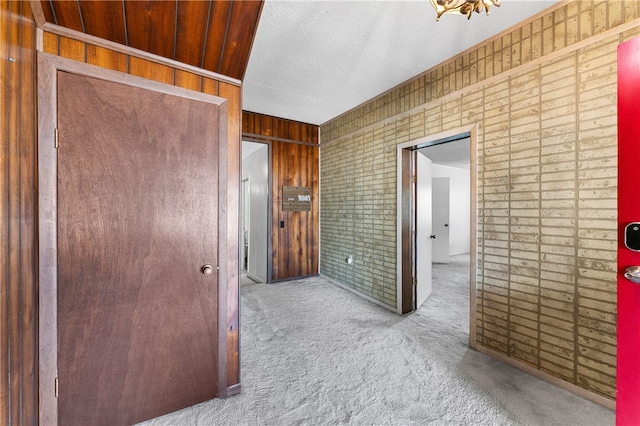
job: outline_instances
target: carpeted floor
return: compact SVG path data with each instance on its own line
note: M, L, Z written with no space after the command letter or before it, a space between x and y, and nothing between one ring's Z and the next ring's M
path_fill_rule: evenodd
M267 285L245 282L241 286L241 339L242 392L234 397L209 401L144 423L148 425L434 425L613 425L616 417L612 411L575 395L468 348L468 319L469 311L468 256L453 257L450 265L434 265L434 292L418 312L403 317L385 310L319 277Z

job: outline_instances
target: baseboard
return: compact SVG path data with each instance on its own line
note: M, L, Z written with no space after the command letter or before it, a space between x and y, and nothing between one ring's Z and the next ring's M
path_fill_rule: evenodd
M247 271L243 271L248 278L257 283L264 283L265 281L256 276L255 276Z
M322 274L318 274L323 278L329 281L333 284L346 290L359 296L360 297L365 299L370 302L382 307L395 313L399 313L396 307L385 304L367 295L360 292L341 283Z
M319 276L319 274L310 274L312 275L307 275L292 277L282 279L272 280L271 283L283 282L288 281L297 280L306 278L315 277Z
M579 396L615 411L615 401L602 396L571 383L545 372L532 367L524 363L498 352L476 344L475 350L497 359L503 362L559 387L569 391Z
M241 384L240 383L227 387L226 396L227 397L229 397L240 393L241 389Z

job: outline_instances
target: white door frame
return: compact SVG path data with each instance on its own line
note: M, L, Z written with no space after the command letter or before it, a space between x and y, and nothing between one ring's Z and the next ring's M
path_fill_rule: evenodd
M240 202L241 220L242 222L240 228L241 240L240 242L242 255L240 259L241 267L240 269L243 270L244 260L245 256L247 259L247 263L244 272L248 272L249 268L249 255L250 251L249 249L251 244L250 239L251 232L250 231L250 178L241 179L241 197ZM246 232L246 249L245 246L245 230ZM245 226L249 220L249 227Z
M267 210L265 213L267 218L266 235L266 267L264 283L272 283L272 253L273 249L272 244L272 202L272 145L270 141L255 139L243 134L241 141L242 143L246 142L263 145L267 147ZM255 276L249 272L249 268L247 264L247 271L248 277L257 282L262 282L263 278L259 276ZM263 244L259 241L254 238L253 244ZM251 237L249 235L249 245L252 245ZM239 232L239 245L242 238ZM243 164L241 164L241 175L242 171ZM244 180L241 176L241 182ZM251 179L248 176L247 180ZM249 205L249 210L252 208Z
M476 238L477 226L477 140L478 124L471 125L449 130L435 134L428 135L421 138L406 142L397 145L397 259L396 263L397 275L397 312L402 314L403 276L402 278L403 255L402 229L403 225L403 184L402 180L403 172L403 163L402 158L403 150L427 146L441 140L455 137L459 135L468 134L470 138L470 203L471 207L470 218L470 310L469 337L469 344L472 348L476 348L476 302L477 296L476 292L477 250Z

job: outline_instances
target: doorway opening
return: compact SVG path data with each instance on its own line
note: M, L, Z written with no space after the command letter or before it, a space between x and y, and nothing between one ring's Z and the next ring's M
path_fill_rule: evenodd
M262 283L269 282L270 276L269 236L270 232L270 187L269 164L269 144L243 141L242 146L241 188L239 211L240 215L240 228L239 237L241 280L249 279L255 282Z
M440 278L450 273L459 275L460 268L467 268L469 276L469 340L471 347L475 346L476 288L476 225L477 221L476 204L477 157L476 152L476 125L433 135L398 145L397 159L398 165L398 277L398 312L403 314L415 311L430 297L433 288L432 275L435 270Z

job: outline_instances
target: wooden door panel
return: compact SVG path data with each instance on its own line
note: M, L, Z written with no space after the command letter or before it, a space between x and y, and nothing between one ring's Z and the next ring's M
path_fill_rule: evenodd
M199 269L206 264L217 265L218 182L217 178L218 116L217 105L64 72L58 72L58 127L60 143L58 154L58 341L59 424L128 424L160 415L215 397L217 392L217 275L204 276Z

